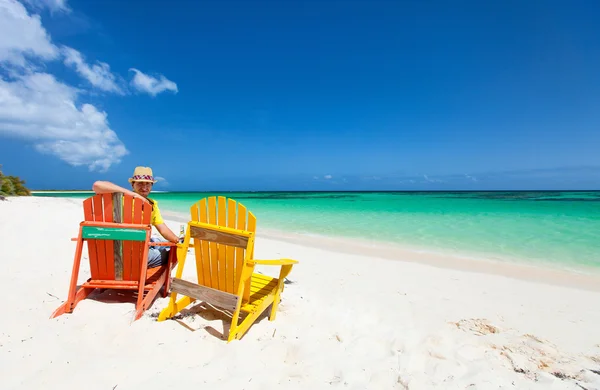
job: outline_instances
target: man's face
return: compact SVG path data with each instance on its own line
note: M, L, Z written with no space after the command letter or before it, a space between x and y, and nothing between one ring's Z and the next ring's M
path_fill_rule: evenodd
M151 192L153 183L147 182L141 182L135 181L137 182L133 182L133 191L143 196L143 197L147 197L150 193Z

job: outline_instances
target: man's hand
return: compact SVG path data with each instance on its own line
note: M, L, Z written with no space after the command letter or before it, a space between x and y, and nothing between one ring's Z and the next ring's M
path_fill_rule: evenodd
M156 226L156 228L161 235L167 240L173 243L178 243L179 241L179 237L172 232L165 223Z
M132 194L133 198L137 198L143 200L141 201L147 204L151 204L150 203L147 198L146 198L139 194L134 192L131 192L131 196Z

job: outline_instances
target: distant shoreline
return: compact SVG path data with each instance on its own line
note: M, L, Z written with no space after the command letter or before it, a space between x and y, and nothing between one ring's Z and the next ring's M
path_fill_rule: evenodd
M57 192L64 193L93 193L93 191L91 190L30 190L31 193L53 193Z
M94 194L94 191L90 190L30 190L31 195L32 194L41 194L62 193L69 193ZM153 190L152 192L155 193L167 193L168 191Z
M420 193L424 194L429 193L487 193L500 192L521 193L536 192L540 193L559 192L571 193L588 192L600 192L600 189L560 190L562 189L551 190L547 189L543 190L499 190L494 190L187 190L177 191L153 190L152 193ZM93 193L93 190L30 190L31 193Z

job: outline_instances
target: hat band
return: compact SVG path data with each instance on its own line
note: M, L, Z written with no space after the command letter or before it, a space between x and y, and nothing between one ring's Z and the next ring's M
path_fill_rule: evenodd
M134 175L132 178L133 181L145 180L154 181L153 176L149 175Z

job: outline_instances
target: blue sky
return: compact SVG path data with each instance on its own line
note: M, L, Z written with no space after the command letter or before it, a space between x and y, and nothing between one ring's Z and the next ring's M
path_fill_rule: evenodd
M40 0L0 0L0 69L0 163L5 173L21 176L32 189L89 189L98 178L126 185L135 165L151 166L164 181L157 183L156 190L313 190L600 189L600 11L600 3L593 1L458 1L207 1L139 2Z

